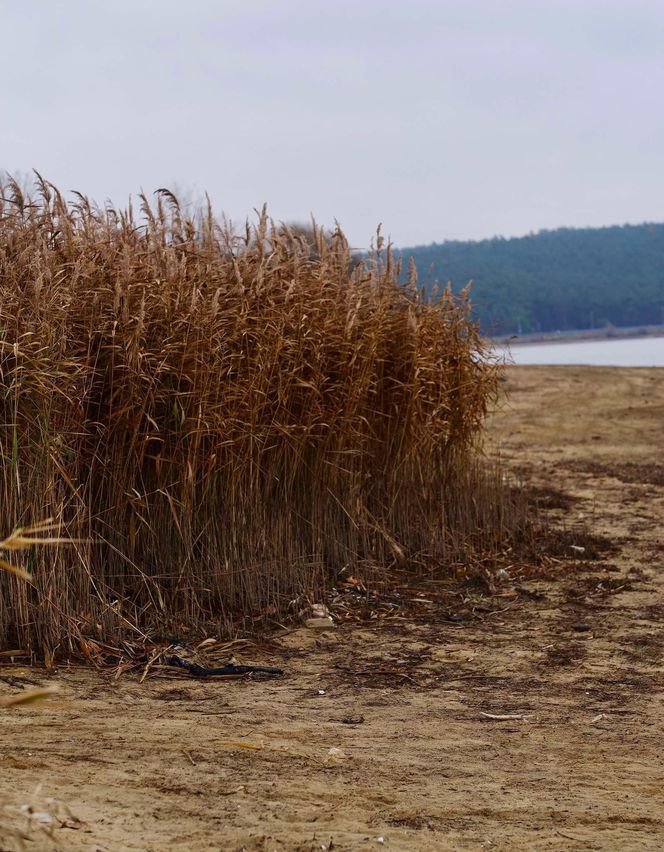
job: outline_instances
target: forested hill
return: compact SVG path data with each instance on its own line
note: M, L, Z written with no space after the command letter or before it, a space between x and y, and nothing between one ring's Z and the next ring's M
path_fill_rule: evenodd
M587 229L564 228L512 239L498 238L471 242L453 241L399 250L405 260L411 255L415 259L420 282L429 291L435 281L451 284L455 292L472 280L472 301L484 332L493 335L601 327L610 324L618 327L664 323L664 224L644 224Z

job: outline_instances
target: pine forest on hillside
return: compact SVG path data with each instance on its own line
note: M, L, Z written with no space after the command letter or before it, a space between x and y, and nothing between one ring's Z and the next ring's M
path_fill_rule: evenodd
M621 327L664 323L664 224L644 224L582 229L564 228L512 239L496 238L479 241L452 241L402 249L403 258L414 257L421 285L431 294L436 281L443 285L449 281L457 292L472 280L472 301L483 332L493 335L594 328L610 325Z

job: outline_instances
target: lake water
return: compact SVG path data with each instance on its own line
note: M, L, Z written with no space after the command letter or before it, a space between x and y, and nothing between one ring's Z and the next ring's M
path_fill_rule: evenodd
M650 337L613 340L587 341L514 345L510 351L514 363L524 365L579 365L633 367L664 367L664 337Z

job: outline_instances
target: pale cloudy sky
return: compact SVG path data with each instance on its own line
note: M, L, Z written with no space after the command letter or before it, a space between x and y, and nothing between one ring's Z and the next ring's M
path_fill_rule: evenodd
M399 246L449 239L521 234L542 228L664 220L664 1L653 0L255 0L0 0L0 168L24 172L34 167L64 190L78 189L101 201L123 202L137 190L177 185L198 194L208 190L216 207L239 221L265 201L278 220L306 220L311 212L325 225L337 217L355 245L366 246L378 221Z

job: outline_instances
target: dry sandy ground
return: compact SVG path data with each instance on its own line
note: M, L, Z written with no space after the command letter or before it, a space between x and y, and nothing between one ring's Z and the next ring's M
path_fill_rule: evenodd
M144 683L65 668L49 676L37 670L0 667L0 693L17 692L28 683L57 681L62 689L58 703L4 711L0 720L0 849L71 850L295 850L328 849L656 850L664 848L664 708L662 704L664 629L664 370L521 367L509 371L510 403L492 420L492 437L509 465L540 489L552 518L568 527L568 542L587 543L577 560L552 560L540 574L511 573L487 602L469 592L457 616L443 601L452 592L443 584L419 601L413 618L378 619L374 626L347 625L325 633L299 628L273 647L242 655L248 661L285 666L288 675L281 680L216 682L153 678ZM582 527L613 541L616 551L593 560ZM42 829L18 809L25 804L61 818ZM23 848L10 826L24 833ZM522 717L501 720L483 714Z

